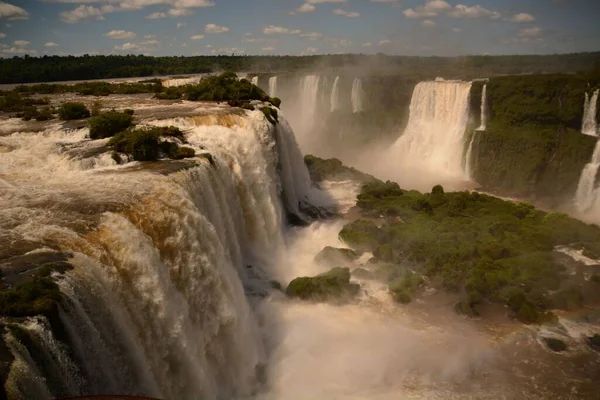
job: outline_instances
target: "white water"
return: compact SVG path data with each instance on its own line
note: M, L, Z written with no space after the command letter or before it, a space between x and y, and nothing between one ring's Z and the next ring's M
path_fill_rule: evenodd
M277 89L278 77L276 76L274 76L269 78L269 96L272 97L277 97Z
M162 81L162 85L167 88L172 87L176 87L188 85L193 85L197 84L201 81L202 77L203 76L193 76L195 77L181 78L172 78L166 79Z
M596 136L600 135L600 133L598 130L598 124L596 119L598 98L600 93L600 89L594 91L590 99L588 93L585 94L584 111L583 119L582 124L582 133L588 135L592 136Z
M360 78L355 78L353 82L352 90L351 95L351 100L353 113L356 113L364 111L364 92L362 86L362 82Z
M596 177L600 164L600 140L596 144L591 161L587 164L585 166L581 173L575 197L575 204L578 211L582 213L588 213L592 208L596 208L596 204L598 201L598 190L595 186Z
M251 80L251 83L257 86L258 86L259 78L258 76L254 76Z
M333 112L338 110L341 108L340 103L339 87L340 77L336 75L332 89L330 99L330 112Z
M307 201L311 189L308 174L290 129L282 116L282 124L275 129L258 110L247 115L214 117L221 125L213 125L210 118L184 118L145 122L157 125L175 125L185 129L188 142L198 153L209 152L215 165L200 157L196 167L161 175L136 163L118 167L107 152L87 158L81 154L106 142L84 140L88 130L64 131L53 125L43 133L20 132L0 138L0 145L11 149L0 160L0 174L7 187L0 192L0 243L27 244L73 253L74 269L58 282L65 298L60 315L69 337L74 356L86 362L78 367L59 349L41 359L30 359L16 343L11 349L18 361L11 372L10 399L44 399L54 395L69 396L109 393L144 395L166 398L235 398L253 394L259 383L256 367L266 362L264 343L246 295L264 293L269 287L267 278L283 245L283 197L290 208ZM27 384L31 377L43 376L41 361L57 358L61 354L60 367L70 369L37 384ZM23 327L45 349L51 341L39 339L33 326ZM42 329L46 338L52 336L47 326Z
M387 157L391 160L395 160L397 166L407 172L416 168L439 177L467 178L463 162L464 136L468 121L471 82L457 81L436 81L434 82L421 82L415 87L411 101L409 122L405 131L392 147Z
M481 122L480 126L476 129L479 131L485 131L487 128L487 84L484 84L482 91L481 98L481 112L480 116Z
M465 173L468 179L472 181L474 180L473 169L472 151L475 138L478 133L476 130L472 135L465 157Z

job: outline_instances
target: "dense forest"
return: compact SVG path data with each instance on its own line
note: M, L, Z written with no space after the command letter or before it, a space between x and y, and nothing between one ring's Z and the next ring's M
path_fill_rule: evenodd
M116 56L86 55L80 57L70 56L16 57L0 60L0 83L5 84L137 77L215 72L228 70L235 71L288 72L315 69L328 69L355 68L379 74L407 74L425 78L441 74L448 78L458 78L469 79L509 74L552 73L573 73L600 70L600 52L557 55L531 56L471 56L449 57L417 57L377 55L355 55L351 54L307 56L236 56L154 57L139 55Z

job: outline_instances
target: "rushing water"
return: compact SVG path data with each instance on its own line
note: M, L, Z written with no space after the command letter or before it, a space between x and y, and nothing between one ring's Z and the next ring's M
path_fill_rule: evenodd
M479 127L476 129L480 131L485 131L487 128L487 84L484 84L482 91L481 98L481 107L480 118L481 122Z
M251 83L257 86L258 86L259 78L258 76L254 76L251 80Z
M274 76L269 78L269 96L272 97L277 97L277 96L278 90L277 92L278 77L276 76Z
M594 91L591 97L591 99L587 92L585 95L584 110L582 125L582 133L587 135L594 136L598 136L600 132L598 132L598 125L596 117L597 113L597 109L598 99L600 93L600 89Z
M353 82L351 94L351 98L352 108L353 113L356 113L364 111L364 92L362 86L362 82L360 78L355 78Z
M581 173L575 197L575 204L579 212L583 213L587 213L593 208L600 207L600 204L596 204L598 201L598 191L595 184L596 182L596 177L600 164L600 140L596 144L591 161L587 164L585 166Z
M340 77L336 75L333 85L330 98L330 112L333 112L338 110L341 108L340 101L339 87L340 81Z
M412 168L419 167L423 170L434 172L438 175L443 175L460 178L465 178L465 173L463 160L464 146L464 136L468 120L471 83L458 81L434 81L419 83L414 90L410 106L410 115L408 125L405 131L392 147L391 152L399 165Z

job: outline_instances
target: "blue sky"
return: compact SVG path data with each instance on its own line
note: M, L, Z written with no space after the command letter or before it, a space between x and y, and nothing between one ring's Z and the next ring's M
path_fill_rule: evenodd
M0 56L59 54L143 54L154 55L273 54L383 53L405 55L522 54L539 54L594 51L600 50L600 0L411 0L0 0Z

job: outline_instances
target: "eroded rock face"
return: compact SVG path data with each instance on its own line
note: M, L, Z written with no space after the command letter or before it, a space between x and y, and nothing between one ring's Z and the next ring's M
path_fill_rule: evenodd
M290 297L297 298L305 300L343 302L349 300L358 294L361 285L350 283L350 273L349 268L342 268L336 267L325 273L312 277L300 277L293 280L288 286L285 293Z

